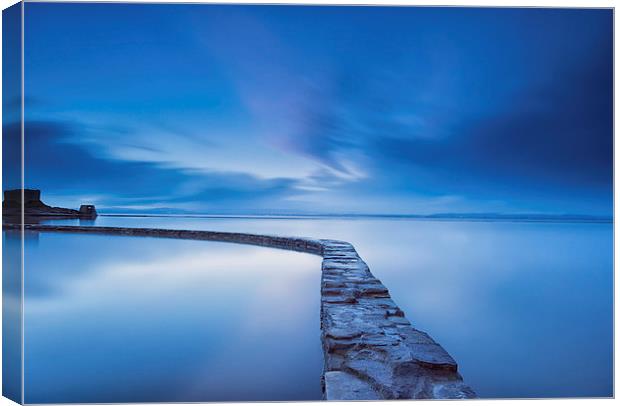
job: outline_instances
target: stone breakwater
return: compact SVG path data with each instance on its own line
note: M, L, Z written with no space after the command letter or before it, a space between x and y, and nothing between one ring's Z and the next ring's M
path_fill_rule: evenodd
M351 244L344 241L223 232L143 228L37 225L24 225L25 230L48 232L63 232L203 240L248 244L304 252L322 256L321 303L321 337L324 356L323 392L326 400L432 399L475 398L475 393L463 381L457 370L457 365L453 358L427 334L414 328L391 298L388 289L374 276ZM19 230L22 225L4 224L2 228Z

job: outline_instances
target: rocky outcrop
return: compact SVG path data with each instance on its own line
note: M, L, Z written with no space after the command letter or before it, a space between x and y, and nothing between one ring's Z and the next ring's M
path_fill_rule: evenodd
M95 218L97 215L94 205L84 205L78 210L50 206L42 202L40 198L41 194L40 190L34 189L23 189L24 211L24 217L42 217L85 218ZM3 217L16 218L20 218L22 214L22 189L4 191L3 210Z
M4 191L3 208L21 208L22 194L22 189L16 189L14 190L10 190ZM45 206L40 199L40 190L32 189L23 189L23 198L25 207L40 207Z
M463 382L454 359L427 334L414 328L391 298L388 289L374 276L351 244L342 241L236 233L203 231L136 228L35 225L25 224L24 229L34 231L91 233L219 241L257 245L311 253L323 256L321 287L321 337L324 355L324 373L322 379L324 397L328 400L432 399L449 399L472 398L476 396L472 389ZM20 224L4 224L4 229L21 229Z

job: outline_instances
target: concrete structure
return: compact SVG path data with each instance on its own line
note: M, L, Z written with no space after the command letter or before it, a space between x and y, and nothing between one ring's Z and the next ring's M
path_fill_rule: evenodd
M93 218L97 217L97 212L94 205L81 205L79 211L81 217L88 218Z
M476 393L463 382L453 358L427 334L414 328L405 317L404 313L391 299L388 289L373 276L365 262L361 259L351 244L341 241L222 232L134 228L38 225L25 225L25 230L51 232L91 233L233 242L299 251L322 256L321 305L321 336L324 356L323 392L326 400L430 399L474 398ZM21 229L19 224L7 224L4 229Z
M359 256L352 245L346 242L330 240L321 240L322 248L321 319L322 340L325 358L324 377L325 392L327 400L410 399L440 399L475 398L475 393L463 381L457 370L457 365L453 358L427 334L412 327L402 311L391 298L388 290L370 271L367 265Z

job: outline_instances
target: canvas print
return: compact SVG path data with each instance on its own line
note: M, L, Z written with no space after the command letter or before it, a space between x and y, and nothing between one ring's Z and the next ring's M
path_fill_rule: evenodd
M25 1L3 10L3 396L23 404L167 402L613 397L613 9L107 3Z

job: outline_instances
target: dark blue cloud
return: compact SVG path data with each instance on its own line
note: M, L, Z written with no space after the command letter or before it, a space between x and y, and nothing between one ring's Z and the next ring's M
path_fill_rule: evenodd
M454 130L455 136L444 138L407 137L406 129L394 130L391 136L377 137L376 147L384 156L435 169L449 171L457 182L462 173L491 181L529 180L534 183L544 183L553 187L573 187L610 192L612 183L613 133L612 111L613 107L611 49L609 46L603 56L587 60L576 70L571 66L558 72L554 80L535 87L525 88L504 111L496 112L492 115L461 122Z

